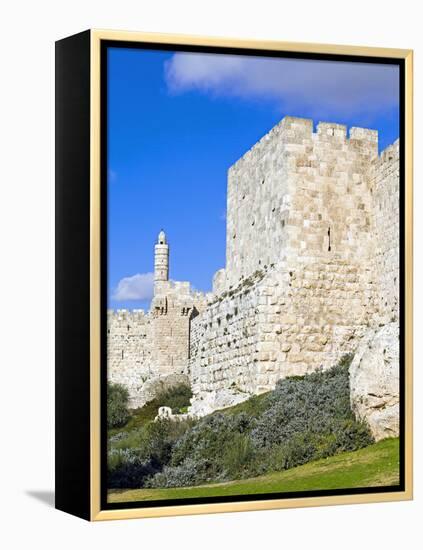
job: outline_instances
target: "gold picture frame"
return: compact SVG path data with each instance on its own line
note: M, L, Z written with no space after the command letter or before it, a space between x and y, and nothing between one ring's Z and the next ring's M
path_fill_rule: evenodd
M67 289L59 280L57 314L61 319L58 330L58 356L56 360L58 415L56 436L58 452L56 479L57 507L91 521L245 511L406 500L413 499L413 432L412 428L413 390L412 370L413 236L413 198L412 194L413 164L413 50L318 44L249 40L105 30L92 30L57 42L57 76L58 80L57 107L59 113L57 145L58 172L56 178L58 189L58 245L66 250L66 244L60 239L68 224L61 203L64 199L60 190L70 182L65 181L64 171L71 160L66 149L75 132L66 127L79 108L81 97L70 109L67 105L70 77L65 74L67 61L69 71L84 73L79 83L83 88L82 95L89 89L89 98L85 98L86 105L80 115L85 141L82 146L89 149L81 172L86 179L80 184L86 186L72 199L84 201L84 206L75 205L89 230L84 241L89 260L80 279L86 281L90 304L85 304L84 311L74 313L89 316L84 322L88 332L84 333L84 360L77 373L69 374L70 364L65 358L66 350L78 340L67 341L65 322L71 321L62 320L64 305L61 297ZM403 123L405 141L404 176L405 197L403 222L405 254L404 291L404 341L405 363L404 412L404 485L401 491L269 499L226 502L139 507L101 508L101 398L101 272L102 267L101 248L101 174L104 152L101 142L102 99L101 94L101 44L107 42L116 42L154 44L270 51L328 55L389 58L403 61L405 74L403 95L404 109ZM65 442L67 430L89 417L89 425L80 436L83 440L80 464L70 465L69 448ZM84 389L84 393L76 404L67 396L73 376L79 376L75 392ZM60 280L66 270L65 259L59 254L57 272ZM85 416L71 420L77 407L83 407ZM89 179L89 195L81 198Z

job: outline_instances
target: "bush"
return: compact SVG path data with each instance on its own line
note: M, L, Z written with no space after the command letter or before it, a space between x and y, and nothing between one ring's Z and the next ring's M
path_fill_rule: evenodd
M142 459L136 450L130 449L110 449L108 453L108 479L107 483L109 488L138 488L143 486L146 480L150 478L160 470L160 466L152 459Z
M152 457L163 466L169 463L172 456L172 453L175 445L183 435L192 425L192 421L177 422L165 419L161 419L146 426L146 443L144 451L151 457Z
M174 422L167 420L147 423L129 433L115 435L109 439L109 470L112 487L175 487L243 478L290 468L342 452L355 450L374 442L366 424L356 421L350 407L349 372L351 357L347 356L335 367L326 371L321 370L304 376L287 378L278 382L275 390L221 412L216 412L197 421ZM179 386L161 393L155 404L181 409L183 400L190 394L185 387Z
M157 404L157 408L162 406L166 406L172 409L173 414L177 414L185 410L185 412L190 405L190 400L192 396L192 392L190 386L186 384L181 383L166 390L159 392L154 400Z
M244 413L232 416L216 413L200 420L177 441L174 447L169 465L162 473L149 482L150 486L158 487L162 486L171 487L179 486L184 480L191 479L190 483L199 483L229 479L235 476L241 476L244 471L248 471L248 462L251 457L251 447L248 435L254 420Z
M233 437L231 443L227 445L222 456L223 470L229 478L241 477L245 474L249 472L250 463L254 456L254 451L251 443L251 439L248 433L236 433Z
M192 395L190 386L186 384L181 383L171 388L158 391L157 396L142 407L132 410L130 419L126 427L126 429L130 430L141 427L154 420L158 413L158 408L162 406L167 406L171 407L174 414L182 413L186 413L190 404L190 399Z
M269 406L269 397L272 392L268 392L258 395L253 395L248 399L234 406L227 409L222 410L221 413L230 415L237 414L242 412L246 413L249 417L255 418L259 417Z
M135 488L144 486L147 479L162 470L169 463L174 445L192 425L192 421L174 422L164 419L153 422L129 432L121 432L109 437L108 464L108 486L115 488Z
M109 429L121 427L126 424L130 417L128 409L129 394L126 388L122 385L108 382L107 385L107 424Z
M168 488L193 485L199 482L197 481L203 478L208 468L208 462L205 460L200 461L187 458L180 466L165 466L162 472L160 472L146 481L145 486L148 487L164 487Z
M348 370L351 359L348 355L335 367L326 371L319 371L305 376L301 379L287 378L278 382L275 390L269 398L270 407L258 420L251 434L252 444L274 469L284 469L299 465L315 459L330 456L336 453L355 450L372 443L373 439L366 425L356 421L351 410L349 393L349 375Z

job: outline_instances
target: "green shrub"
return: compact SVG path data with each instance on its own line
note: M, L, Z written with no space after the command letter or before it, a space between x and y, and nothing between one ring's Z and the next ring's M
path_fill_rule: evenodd
M190 386L186 384L181 383L162 391L157 395L154 401L157 407L166 406L172 409L173 414L177 414L182 412L183 409L185 412L190 405L190 400L192 396L192 392Z
M340 452L356 450L372 443L373 439L366 424L355 420L350 404L349 373L350 356L346 356L334 367L326 371L319 371L306 375L302 379L292 378L280 380L269 398L270 407L260 418L251 433L251 439L254 447L269 465L268 469L284 469L303 464L309 461L333 455Z
M180 466L165 466L163 471L157 473L145 481L145 487L165 487L167 488L194 485L199 482L197 480L207 477L206 473L210 462L204 459L200 461L187 458Z
M223 468L227 477L231 478L242 477L244 474L249 472L250 463L254 456L254 451L252 446L250 437L248 433L236 433L233 437L229 445L225 447L222 458Z
M147 422L128 433L115 434L109 441L109 470L114 487L175 487L243 478L286 469L342 452L355 450L373 443L373 439L366 424L356 421L350 407L349 368L351 357L347 356L340 361L338 365L326 371L321 370L304 376L287 378L278 382L274 391L258 396L224 411L216 412L197 421L174 422L167 420ZM184 404L191 394L190 389L181 385L157 395L155 406L169 406L173 409L184 410Z
M160 465L156 464L154 459L144 459L140 457L137 451L133 449L111 449L108 453L108 474L107 485L111 488L135 488L142 487L146 480L158 473L160 470Z
M177 486L184 480L190 479L194 483L198 483L230 479L241 475L248 470L248 462L251 457L251 447L248 436L254 419L243 413L235 415L225 415L221 413L216 413L200 420L177 441L174 447L169 465L162 473L148 483L152 487L164 486L169 487Z
M229 415L237 414L242 412L248 415L253 418L259 417L269 406L268 399L272 392L268 392L258 395L253 395L247 400L227 409L222 410L221 413Z
M151 422L128 432L121 432L109 437L108 462L108 486L115 488L132 488L143 487L147 479L162 471L170 461L174 445L193 424L190 420L175 422L165 419Z
M107 425L109 429L121 427L125 425L129 418L128 404L129 398L129 394L126 388L122 385L108 382L107 385Z

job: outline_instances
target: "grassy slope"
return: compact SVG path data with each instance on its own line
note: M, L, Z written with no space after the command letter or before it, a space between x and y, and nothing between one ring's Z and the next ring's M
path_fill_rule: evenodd
M131 411L131 416L129 420L125 426L108 430L108 435L111 436L121 432L125 433L129 433L134 430L154 420L158 413L158 409L160 405L157 400L153 400L145 405L141 408L137 409Z
M109 502L122 502L214 496L231 496L243 494L259 494L276 492L281 493L285 492L326 489L384 486L396 485L399 481L399 444L398 439L388 439L354 452L350 452L306 464L286 471L267 474L260 477L223 483L193 487L160 489L109 490Z
M245 413L252 417L257 417L264 412L267 406L266 402L268 397L271 392L266 392L259 395L255 395L251 396L248 400L242 402L236 405L215 411L213 414L221 413L224 414L232 415L241 413Z
M108 430L109 437L121 432L128 433L154 420L158 413L158 408L163 405L158 399L154 399L142 407L131 411L131 416L127 424L122 427ZM266 393L258 396L254 396L243 402L237 405L229 407L225 409L219 410L212 414L220 413L227 414L236 414L244 412L255 418L263 409L264 401L268 394Z

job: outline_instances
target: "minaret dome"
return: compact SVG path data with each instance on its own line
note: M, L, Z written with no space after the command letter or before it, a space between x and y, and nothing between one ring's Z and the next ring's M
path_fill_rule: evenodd
M158 244L166 244L166 236L164 231L162 230L161 230L158 236Z

